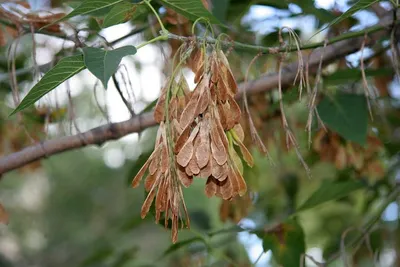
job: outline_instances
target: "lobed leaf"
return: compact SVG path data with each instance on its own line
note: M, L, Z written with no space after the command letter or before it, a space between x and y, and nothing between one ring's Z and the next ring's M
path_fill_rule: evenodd
M84 62L89 71L97 77L103 84L104 88L107 88L107 83L111 76L115 73L122 58L128 55L132 55L136 54L137 50L134 46L125 46L109 51L98 48L89 47L83 48L84 58Z

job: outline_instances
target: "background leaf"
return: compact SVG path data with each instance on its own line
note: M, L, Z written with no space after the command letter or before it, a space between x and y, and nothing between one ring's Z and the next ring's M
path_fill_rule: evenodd
M324 97L318 106L318 111L322 120L331 130L335 131L343 137L348 140L356 142L362 145L366 143L368 111L365 96L361 95L341 93L337 93L333 98L328 97Z
M212 3L212 14L220 21L225 21L230 2L230 0L213 0Z
M326 77L324 77L324 84L328 84L330 85L347 83L350 81L357 81L361 79L362 78L361 69L357 69L353 68L355 69L344 69L338 70L335 72ZM389 68L381 68L377 69L366 69L365 72L366 77L372 77L370 76L376 77L385 76L389 75L393 73L393 70Z
M116 71L120 62L124 56L136 54L137 50L134 46L126 46L109 51L98 48L89 47L83 48L84 57L84 61L86 66L92 74L102 81L104 87L107 88L107 83L110 78Z
M141 13L139 9L142 8L146 8L142 5L137 5L126 2L122 2L113 6L113 8L108 13L104 19L104 21L102 27L104 28L112 26L118 24L123 23L131 19L135 14L137 12Z
M355 13L359 11L367 8L373 4L376 3L377 3L381 0L361 0L354 4L354 5L341 15L332 21L325 27L318 31L313 35L315 35L327 28L344 20L345 19L350 17Z
M83 2L70 13L66 16L59 20L57 22L71 18L80 15L87 15L87 14L99 11L103 9L109 8L116 4L123 2L123 0L87 0Z
M70 78L84 69L85 67L82 55L75 55L77 56L72 56L61 59L55 67L45 74L41 80L31 89L27 95L21 102L18 106L10 115L12 115L32 105L41 98L49 92L55 88L63 82Z
M305 266L301 264L301 257L305 252L305 246L304 233L302 227L294 220L292 219L278 225L272 229L264 230L254 232L263 240L263 248L264 252L271 250L274 258L277 263L282 266L289 266L293 267L300 266Z
M201 17L208 19L211 23L216 24L221 24L221 22L208 11L204 6L200 0L160 0L161 3L167 7L172 9L178 13L184 16L193 21Z
M351 193L364 187L365 186L362 182L355 180L350 180L345 182L331 181L327 181L323 182L319 189L316 190L297 210L297 212L303 211L317 206L324 203L344 197Z

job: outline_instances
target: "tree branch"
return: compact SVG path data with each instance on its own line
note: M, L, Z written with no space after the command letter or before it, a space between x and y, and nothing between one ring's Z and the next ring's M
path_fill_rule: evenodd
M146 128L157 125L153 118L153 113L149 112L141 115L138 115L126 121L104 125L80 134L58 138L28 147L22 150L0 158L0 175L23 166L37 160L66 151L75 149L95 144L100 145L109 140L113 140L118 139L128 134L141 131ZM323 52L321 48L314 50L308 58L304 60L304 64L308 64L309 68L309 73L312 74L316 72L321 59L321 53L324 52L322 64L326 65L340 58L359 50L364 40L363 36L339 41L327 46ZM279 80L278 73L261 76L259 79L251 81L246 85L243 83L239 85L240 92L246 86L249 94L264 92L277 88ZM298 65L298 61L285 66L282 70L281 77L282 89L291 87L296 76ZM387 36L390 32L390 26L392 22L392 13L383 18L380 23L384 30L377 31L370 35L366 45L370 45L381 38ZM237 97L239 98L243 95L238 92Z

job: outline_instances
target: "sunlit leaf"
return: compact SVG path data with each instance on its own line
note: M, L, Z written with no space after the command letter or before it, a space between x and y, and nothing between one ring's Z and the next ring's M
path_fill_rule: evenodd
M305 246L304 233L302 228L296 221L291 219L274 227L274 228L263 230L258 230L254 232L256 234L262 239L263 243L263 248L264 252L271 251L276 262L281 266L289 266L293 267L300 266L304 266L302 256L305 252Z
M61 59L55 67L45 74L41 80L31 89L27 95L21 102L18 106L10 115L12 115L32 105L41 98L62 83L76 74L85 69L85 66L82 55L75 55L77 56L72 56Z
M104 50L99 48L87 47L83 49L84 57L84 62L89 71L97 77L103 84L106 89L107 87L107 83L111 76L115 73L122 58L128 55L132 55L136 54L137 50L134 46L125 46L112 50Z
M84 1L78 6L70 13L58 21L64 20L80 15L85 15L102 10L103 9L112 7L112 6L117 4L123 2L123 0L88 0Z
M331 181L327 181L323 182L319 189L318 189L297 209L297 213L298 212L313 208L324 203L341 198L348 195L353 192L362 188L366 186L362 182L354 180L350 180L345 182Z
M118 24L123 23L131 19L137 13L143 13L142 9L146 10L146 7L142 5L138 5L132 4L128 2L122 2L113 6L112 8L107 14L104 19L104 21L102 27L105 28Z
M364 95L338 93L333 98L326 96L319 104L317 108L321 119L330 129L336 132L346 139L364 145L366 141L367 134L368 114L366 99Z
M199 18L203 18L208 19L211 23L216 24L221 24L221 22L208 11L204 6L201 1L202 0L160 0L161 3L167 7L172 9L178 13L184 16L193 21L197 20Z

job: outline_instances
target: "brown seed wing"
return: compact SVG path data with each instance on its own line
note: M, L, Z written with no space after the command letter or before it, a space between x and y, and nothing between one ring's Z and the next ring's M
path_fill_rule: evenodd
M205 187L205 192L206 196L210 198L211 197L215 195L217 190L217 186L216 181L213 177L209 177L207 180Z
M195 113L196 115L203 114L206 110L209 105L210 101L209 93L205 90L201 93L201 94L199 98Z
M196 91L192 94L192 96L190 100L183 111L180 117L179 123L180 123L182 129L184 129L193 122L196 116L195 112L196 112L197 105L198 101L199 93L200 92Z
M239 105L237 103L233 97L229 97L229 102L232 115L233 121L235 122L233 126L232 125L232 129L234 125L240 122L241 112Z
M242 154L243 158L247 164L251 167L253 167L254 163L254 162L253 158L251 154L246 147L240 140L236 139L235 142L239 147Z
M218 57L220 61L221 65L220 63L219 68L225 77L226 80L231 92L234 96L237 93L238 89L238 87L233 75L233 74L230 69L229 63L226 57L222 51L218 51Z
M210 155L209 154L210 159L208 160L208 164L203 168L200 170L198 177L203 178L209 178L207 177L211 176L212 172L212 168L211 161L212 156Z
M160 153L161 146L159 145L152 153L149 158L141 168L134 178L132 182L132 187L137 187L142 179L146 171L149 166L151 160L152 161L155 157L159 156L159 151Z
M244 140L244 132L242 127L240 123L236 124L233 128L237 136L242 143Z
M225 200L230 199L234 196L233 193L233 188L230 179L226 179L222 182L221 183L220 189L221 197Z
M192 157L187 167L190 168L191 172L191 174L192 172L194 176L195 175L199 174L200 170L200 169L197 164L195 157Z
M164 121L164 117L165 103L165 93L164 89L161 93L161 95L158 100L155 107L154 112L154 118L157 123Z
M192 141L193 140L188 139L186 143L184 144L182 148L177 155L176 159L177 159L178 164L183 167L186 167L189 163L191 159L193 154L194 148Z
M188 176L182 167L179 167L177 172L178 176L178 177L183 185L186 187L188 187L192 184L193 180L193 177Z
M247 190L247 186L245 181L243 177L239 171L239 170L235 168L233 171L235 175L238 185L239 183L239 188L238 192L239 196L243 196L246 192Z
M198 168L203 168L208 164L210 152L210 142L202 142L197 148L196 153L196 157L197 165L200 167Z
M168 169L169 165L168 147L164 144L163 145L161 150L161 154L160 167L162 173L166 173Z
M182 132L176 141L174 149L174 153L177 154L182 148L188 139L190 134L191 127L186 127Z
M224 147L222 146L217 146L213 140L212 139L211 146L211 150L213 158L214 158L219 165L223 165L227 160L227 154Z
M149 192L155 183L161 176L161 174L162 174L160 170L156 170L158 171L152 175L148 175L145 180L144 186L146 191Z

